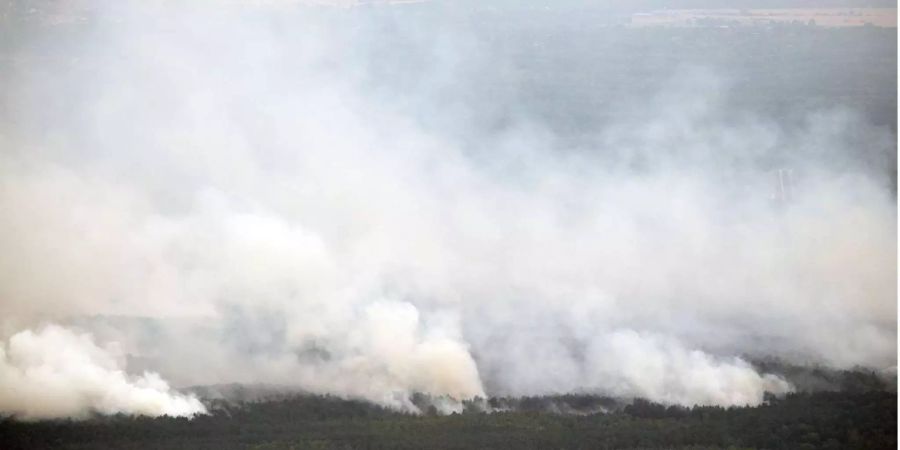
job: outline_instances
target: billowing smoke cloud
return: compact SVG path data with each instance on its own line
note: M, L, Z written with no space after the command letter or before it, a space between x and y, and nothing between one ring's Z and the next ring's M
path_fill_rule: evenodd
M2 363L0 409L30 417L80 416L88 411L188 415L203 411L195 400L173 393L157 375L125 375L147 368L178 386L230 382L269 383L365 399L412 411L415 392L457 400L480 396L589 392L684 404L758 404L766 391L782 393L792 389L783 378L755 371L748 358L775 355L795 362L882 368L896 366L896 208L878 156L892 151L894 136L847 109L816 111L790 127L752 115L726 115L728 79L702 67L680 69L652 99L624 106L613 120L592 126L588 141L574 144L525 114L507 113L503 122L487 120L518 100L486 97L478 72L504 66L504 56L436 15L405 23L390 12L300 8L280 10L136 5L116 2L96 9L90 33L24 39L22 65L6 73L4 122L0 132L0 294L7 343ZM97 342L114 343L129 356L127 367L84 335L57 326L26 330L47 319L91 331ZM787 189L776 184L778 169L792 171Z
M0 404L4 411L25 419L80 417L90 413L110 414L121 413L155 415L190 416L205 412L204 406L194 397L177 394L155 373L148 372L138 377L129 377L121 369L121 357L115 349L98 347L87 334L81 334L55 326L47 326L36 332L24 331L13 335L5 345L0 348Z

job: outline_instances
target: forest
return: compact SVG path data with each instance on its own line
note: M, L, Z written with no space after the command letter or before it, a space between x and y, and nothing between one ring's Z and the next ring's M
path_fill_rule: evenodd
M419 395L412 399L422 413L400 412L365 401L290 391L275 386L239 385L198 386L187 389L205 400L210 412L193 418L96 415L85 420L22 421L8 416L0 419L0 449L66 448L75 449L228 448L289 449L595 449L599 448L660 449L892 449L897 447L897 387L878 373L862 370L835 370L818 367L800 367L769 359L754 364L790 379L797 391L780 398L769 394L758 407L730 407L665 405L641 399L621 399L589 394L574 394L521 397L494 397L463 402L461 411L445 414L437 412L442 400Z
M326 396L296 395L256 402L214 402L211 414L193 418L100 416L88 420L21 422L9 417L0 421L0 449L62 448L81 449L219 448L296 449L509 449L666 448L695 449L737 448L772 449L892 449L897 447L897 393L882 391L792 393L781 399L770 396L760 407L681 407L664 405L638 399L622 404L617 400L586 395L572 395L488 400L491 406L510 408L486 412L483 404L468 403L464 412L441 416L433 410L420 415L397 413L369 403ZM581 413L578 408L595 410L591 413Z

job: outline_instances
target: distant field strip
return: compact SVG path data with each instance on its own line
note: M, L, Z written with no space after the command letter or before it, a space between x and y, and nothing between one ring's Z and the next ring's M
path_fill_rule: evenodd
M807 9L752 9L748 10L734 9L668 9L632 14L631 19L632 26L693 26L717 24L763 25L777 23L803 23L829 27L875 26L882 27L897 27L897 8L809 8Z

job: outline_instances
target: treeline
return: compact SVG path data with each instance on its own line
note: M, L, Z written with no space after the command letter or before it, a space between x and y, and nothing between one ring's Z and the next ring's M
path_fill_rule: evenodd
M897 376L896 371L883 371L877 372L870 369L859 367L851 369L836 369L813 365L798 365L774 358L760 359L748 358L759 373L769 373L778 375L789 381L796 391L805 392L828 391L860 392L877 391L897 391Z
M411 415L389 410L368 403L325 396L295 396L261 402L231 403L223 400L213 401L211 414L191 419L114 416L78 421L23 422L8 418L0 421L0 449L65 448L82 449L211 448L458 449L508 449L687 448L832 449L860 448L873 449L897 448L897 395L889 391L825 392L792 394L780 399L770 396L760 407L674 407L638 399L618 409L600 397L574 395L520 399L521 409L489 413L470 404L462 413L446 415ZM607 411L588 414L553 414L537 411L547 405L611 406Z

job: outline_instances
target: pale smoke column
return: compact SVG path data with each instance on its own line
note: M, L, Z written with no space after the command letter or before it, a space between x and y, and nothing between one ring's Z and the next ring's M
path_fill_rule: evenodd
M771 374L760 374L751 365L739 358L717 359L702 351L686 349L677 342L660 336L647 336L629 330L612 333L594 342L589 350L593 371L605 380L598 387L619 396L649 398L669 404L738 405L757 405L761 403L766 391L782 396L793 390L792 386L782 378ZM614 367L604 361L614 361ZM615 386L611 391L607 386Z
M758 116L734 121L726 81L702 69L679 72L648 101L633 105L639 112L594 125L585 148L568 148L565 137L527 116L502 127L476 126L469 113L494 103L476 73L492 73L508 55L478 41L437 14L431 22L325 10L248 14L208 2L117 2L90 30L46 51L65 57L26 57L0 85L0 109L18 117L0 120L0 325L4 338L41 320L76 325L94 337L54 327L21 332L0 347L0 412L29 417L83 416L91 411L187 415L203 410L194 398L178 396L157 376L129 377L115 355L128 353L175 385L268 384L367 400L413 412L416 392L440 398L442 412L456 409L461 399L490 395L538 395L574 392L641 397L670 404L758 405L765 391L780 393L791 389L783 379L757 371L743 359L770 356L840 368L896 366L896 197L856 162L865 148L895 150L895 136L848 112L817 112L801 127ZM792 170L789 206L771 203L773 161ZM533 103L534 91L526 90L507 104L516 110ZM426 58L421 62L395 43L407 43ZM117 341L123 352L102 346ZM380 32L396 28L395 40Z
M419 313L412 304L397 302L378 302L366 308L362 334L352 334L350 339L367 357L369 364L375 365L375 370L369 369L374 373L384 372L400 389L407 390L406 399L411 393L419 392L437 396L448 396L454 399L466 399L485 396L475 363L464 344L446 334L437 326L423 333L419 330L420 324Z
M116 357L114 348L105 349L96 345L88 334L79 333L53 324L36 331L26 330L13 335L0 349L0 410L24 419L44 419L68 417L86 417L92 413L111 414L119 413L158 416L163 415L189 417L207 412L205 408L197 398L180 394L172 390L158 374L149 372L137 377L131 377L124 372Z

